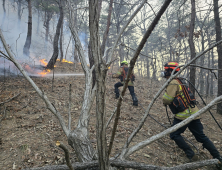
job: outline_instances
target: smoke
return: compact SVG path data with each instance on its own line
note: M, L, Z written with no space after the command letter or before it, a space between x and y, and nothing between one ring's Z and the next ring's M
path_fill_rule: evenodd
M45 58L47 63L52 56L53 52L53 41L57 23L58 21L58 17L55 13L50 21L49 32L49 40L47 43L45 40L45 35L46 31L44 25L44 12L40 11L39 14L36 8L32 5L32 39L30 49L30 53L28 56L23 54L23 50L25 43L27 35L28 23L28 9L27 2L23 0L21 5L21 9L18 4L17 1L11 0L5 0L5 6L3 6L3 0L0 0L0 27L7 43L15 57L17 61L24 66L28 65L32 68L42 68L38 66L43 66L40 60ZM14 68L13 64L0 56L0 74L4 74L2 70L7 69L8 71L10 66L10 72L17 74L16 68ZM63 47L65 52L67 50L67 46L70 38L70 32L68 28L67 24L69 23L65 22L64 27ZM66 59L73 62L72 53L72 45L70 44L67 54ZM80 37L82 42L87 42L87 35L81 32ZM83 43L84 50L87 57L87 44ZM6 53L3 47L2 42L0 42L0 50ZM21 15L19 15L20 8L21 10Z

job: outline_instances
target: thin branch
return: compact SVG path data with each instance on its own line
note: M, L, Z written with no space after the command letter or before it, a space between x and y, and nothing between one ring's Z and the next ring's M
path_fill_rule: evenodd
M74 11L81 9L85 9L90 7L87 6L85 7L73 8L73 12Z
M156 17L156 14L151 5L147 2L147 3L150 7Z
M21 93L18 93L18 94L9 99L5 101L0 103L0 106L11 101L19 96Z
M221 71L222 69L209 68L197 65L195 65L191 64L190 66L203 68L204 69L210 70L210 72L214 74L214 75L217 80L217 76L215 72L212 71L215 70Z
M9 56L8 56L4 53L1 51L0 52L3 56L1 57L8 59L10 61L12 61Z
M113 112L108 121L107 120L106 128L107 128L109 124L111 121L111 120L115 114L117 110L117 107L116 107Z
M69 152L66 146L58 141L56 142L56 146L61 147L59 148L63 149L64 153L65 153L65 157L66 163L70 170L74 170L73 166L71 164L70 159Z
M212 70L216 70L221 71L222 69L211 68L205 67L198 65L190 64L190 66L197 67L205 69L212 71Z

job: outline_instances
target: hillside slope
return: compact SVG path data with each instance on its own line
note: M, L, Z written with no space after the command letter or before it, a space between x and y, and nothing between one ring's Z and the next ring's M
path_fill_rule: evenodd
M62 142L70 149L72 163L78 161L75 156L74 150L68 145L67 140L55 116L48 110L43 102L31 86L24 78L15 76L16 77L0 77L1 81L0 85L1 89L0 98L0 103L3 102L19 93L21 93L17 98L5 104L6 108L6 116L0 123L0 170L20 169L27 167L37 167L55 164L64 164L64 152L54 144L58 140ZM138 77L135 83L135 92L138 98L140 104L138 107L132 106L132 100L128 90L125 96L121 109L121 115L117 130L114 146L111 157L120 152L127 138L136 127L140 121L144 113L144 109L146 109L153 97L161 86L164 80L161 82ZM68 92L69 84L72 84L72 127L75 128L80 114L84 91L84 76L55 76L52 90L52 77L31 77L34 81L47 95L49 99L67 120L68 116ZM187 162L186 156L168 136L166 136L135 153L128 159L132 160L161 166L175 166ZM218 127L208 112L202 116L202 121L206 135L210 138L222 154L222 132ZM132 144L146 139L164 130L164 128L157 123L150 117L148 117L144 126L132 142ZM107 96L106 100L107 116L108 120L116 105L117 101L114 92L114 84L119 80L107 77ZM150 114L158 121L166 126L170 126L166 113L165 108L160 97L153 106ZM204 151L202 147L195 139L187 129L184 136L189 140L198 148L200 160L208 159L212 157L205 148ZM96 150L96 121L95 104L91 110L90 125L90 138ZM65 63L58 63L55 69L55 74L60 73L74 73L74 68L73 64ZM113 124L114 117L107 130L107 139L109 140ZM215 110L212 111L214 115L222 126L222 115L215 114ZM76 73L82 73L81 66L77 64ZM0 106L0 119L3 117L4 107ZM202 103L199 99L199 108L203 107ZM169 114L172 122L173 115Z

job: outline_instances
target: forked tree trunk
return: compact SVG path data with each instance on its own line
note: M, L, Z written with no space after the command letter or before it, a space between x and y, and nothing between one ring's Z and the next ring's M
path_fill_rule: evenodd
M74 149L78 159L79 159L80 162L88 162L97 159L97 154L96 154L91 142L89 138L89 134L88 127L90 112L92 104L94 100L95 94L94 90L92 88L92 82L90 77L91 75L90 76L86 76L85 82L86 80L84 97L83 101L82 108L79 119L78 124L75 130L70 132L70 133L68 136L68 142L70 146Z
M214 17L216 33L216 40L217 42L221 40L221 26L220 22L219 13L218 0L214 0ZM222 95L222 70L219 70L218 73L218 87L217 85L218 89L217 96L218 96ZM221 44L217 46L218 60L218 69L222 69L222 46ZM222 104L220 103L218 104L217 105L217 112L221 114L222 114Z
M90 37L92 52L94 60L94 62L96 77L97 88L96 93L96 112L97 122L96 126L97 134L97 144L98 156L99 168L102 170L108 170L109 168L109 162L107 150L106 131L106 125L105 121L106 115L105 108L106 80L107 69L106 66L103 61L100 51L99 30L99 26L98 28L99 23L98 10L98 0L93 0L89 1L89 19Z
M31 44L32 28L32 9L31 0L27 0L28 2L28 14L29 12L28 17L28 28L26 40L23 50L23 54L29 56L29 51Z
M195 48L193 40L193 36L195 23L195 0L191 0L191 7L192 5L191 12L191 20L190 25L189 40L188 39L189 43L190 50L191 56L191 60L195 57L196 53L195 55ZM195 87L195 77L196 69L195 67L191 67L190 70L190 81ZM190 88L194 95L195 95L195 90L192 85ZM191 64L195 64L196 63L195 61Z
M60 0L59 8L60 14L60 15L56 29L56 33L54 37L53 48L53 54L51 58L46 67L48 69L53 69L55 64L58 57L59 50L58 46L58 42L60 34L60 30L62 25L63 16L63 12L62 1Z

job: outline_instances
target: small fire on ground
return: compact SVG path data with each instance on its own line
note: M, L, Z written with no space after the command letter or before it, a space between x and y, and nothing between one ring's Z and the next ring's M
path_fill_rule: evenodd
M51 72L51 70L50 69L46 69L44 70L39 73L38 74L42 76L43 76ZM47 64L46 59L42 59L40 60L39 60L42 65L47 66L48 62ZM73 64L73 62L63 59L62 62L65 63L69 63ZM60 61L58 58L56 61ZM56 65L53 66L56 67Z
M69 63L73 64L74 63L65 59L63 59L62 62ZM58 61L60 61L60 59L55 60Z

